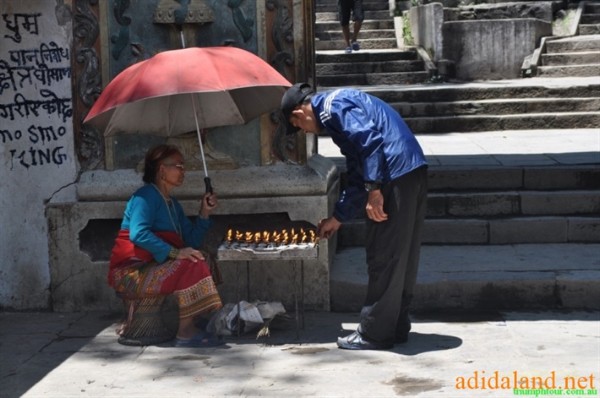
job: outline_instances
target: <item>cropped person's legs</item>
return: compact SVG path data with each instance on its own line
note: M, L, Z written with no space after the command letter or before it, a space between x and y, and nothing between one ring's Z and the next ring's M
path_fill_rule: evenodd
M346 44L346 52L351 52L350 31L349 22L350 24L350 17L352 12L353 6L353 0L338 0L338 12L339 20L342 30L344 40Z
M357 51L361 49L358 42L358 35L362 26L362 23L364 19L364 12L362 0L353 0L352 14L354 23L353 29L353 33L351 42L351 46L352 50Z

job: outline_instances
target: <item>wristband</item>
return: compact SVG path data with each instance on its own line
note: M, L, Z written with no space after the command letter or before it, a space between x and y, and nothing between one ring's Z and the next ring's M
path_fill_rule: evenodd
M173 247L172 247L168 254L168 258L173 260L177 258L179 254L179 250L177 248Z
M366 182L364 185L366 191L369 192L374 191L372 190L377 190L381 189L381 184L378 183Z

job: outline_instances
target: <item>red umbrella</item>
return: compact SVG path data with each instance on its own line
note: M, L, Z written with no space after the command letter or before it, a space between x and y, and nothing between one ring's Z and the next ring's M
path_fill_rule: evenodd
M130 66L117 75L105 88L83 121L102 130L106 136L121 133L132 133L174 136L196 130L200 139L200 129L220 126L244 124L262 114L278 108L285 90L292 84L265 61L251 52L234 47L194 47L162 52L149 59ZM200 142L205 177L208 175L201 140Z

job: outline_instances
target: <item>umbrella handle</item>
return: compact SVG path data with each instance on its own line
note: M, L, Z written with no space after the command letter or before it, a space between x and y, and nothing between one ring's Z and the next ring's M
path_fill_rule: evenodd
M211 194L213 193L213 189L211 184L211 180L210 177L204 177L204 180L206 189L206 193L210 193ZM208 198L207 200L207 204L210 206L214 206L214 202L213 204Z

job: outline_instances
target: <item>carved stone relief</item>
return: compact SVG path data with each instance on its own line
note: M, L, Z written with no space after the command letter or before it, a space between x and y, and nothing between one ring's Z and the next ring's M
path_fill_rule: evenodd
M97 13L97 0L76 0L74 4L74 15L73 34L74 38L73 49L74 54L72 67L75 86L74 100L74 112L73 116L76 152L80 165L81 171L99 168L104 164L104 140L100 132L93 128L83 125L82 122L90 108L101 91L101 80L98 54L96 49L99 32Z

